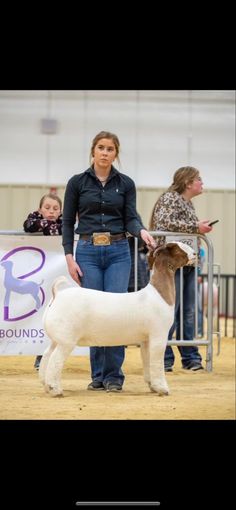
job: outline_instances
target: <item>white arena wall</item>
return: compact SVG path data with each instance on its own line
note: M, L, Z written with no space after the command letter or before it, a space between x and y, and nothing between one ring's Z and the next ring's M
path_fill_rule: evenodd
M215 250L215 262L220 263L222 273L235 273L235 90L81 90L70 91L56 90L1 90L0 95L0 230L21 230L23 222L28 213L38 207L39 198L52 187L56 187L62 199L66 182L73 174L81 172L89 166L89 155L92 138L102 129L116 132L121 142L121 165L119 169L133 178L137 186L137 200L138 210L147 227L153 205L158 197L171 183L174 171L182 165L190 164L199 168L204 182L204 194L193 199L199 218L220 219L211 235ZM53 134L45 133L41 123L43 119L55 121Z

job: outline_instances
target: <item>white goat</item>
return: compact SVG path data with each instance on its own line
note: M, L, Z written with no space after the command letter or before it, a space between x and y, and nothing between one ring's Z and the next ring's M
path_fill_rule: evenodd
M60 277L54 282L52 290L53 298L46 309L43 318L44 328L51 341L51 345L47 348L40 363L39 376L41 381L45 386L45 390L53 396L61 396L63 392L61 385L61 372L65 361L76 345L85 346L107 346L130 345L140 343L142 356L145 381L149 384L151 390L161 395L169 393L164 370L164 355L169 331L174 319L175 289L174 275L177 268L193 263L195 259L195 254L189 246L180 242L171 242L162 247L156 249L150 256L153 268L150 283L144 288L136 292L128 293L112 293L77 287L71 287L58 291L58 287L68 279Z

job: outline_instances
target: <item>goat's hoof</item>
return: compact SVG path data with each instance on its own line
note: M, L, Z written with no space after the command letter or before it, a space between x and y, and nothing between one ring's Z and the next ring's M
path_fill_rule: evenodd
M151 385L150 383L150 387L151 391L156 393L160 396L169 395L169 391L168 388L164 387L157 386L155 385Z
M65 396L63 394L63 390L52 386L47 384L45 386L45 391L51 395L53 397L61 397Z
M49 386L49 392L52 397L63 397L63 391L60 389L55 387Z

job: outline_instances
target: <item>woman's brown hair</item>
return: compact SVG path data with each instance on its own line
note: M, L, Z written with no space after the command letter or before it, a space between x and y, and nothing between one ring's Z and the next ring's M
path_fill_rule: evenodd
M167 191L170 192L177 192L181 195L185 190L188 184L192 183L198 176L199 178L199 170L191 166L186 166L180 168L175 172L173 177L173 181L171 185L168 189ZM160 197L159 197L153 207L150 220L149 226L149 230L152 231L154 230L153 220L154 214L155 209Z
M184 192L188 184L193 182L195 178L199 177L199 170L193 167L189 166L185 166L180 168L175 172L173 177L173 181L171 185L168 189L168 191L175 191L181 194L182 193Z

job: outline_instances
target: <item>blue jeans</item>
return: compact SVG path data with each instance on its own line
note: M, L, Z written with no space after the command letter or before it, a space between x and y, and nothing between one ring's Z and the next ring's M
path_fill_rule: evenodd
M194 334L195 299L195 270L193 266L185 266L183 269L183 339L180 338L180 269L177 270L175 276L176 299L175 306L175 319L168 335L168 340L171 340L173 334L176 328L176 340L193 340ZM182 365L185 369L194 362L201 364L202 359L196 346L190 347L191 346L184 347L180 346L178 349L181 355L182 361ZM165 353L165 367L169 367L173 365L175 359L173 350L171 346L167 346Z
M127 292L130 273L131 263L129 244L127 239L115 241L110 245L106 246L93 245L92 241L80 239L78 242L76 250L76 261L79 265L83 273L81 280L82 287L109 292L121 293ZM105 385L109 382L114 382L122 385L124 381L124 375L121 369L124 360L125 352L124 346L116 347L90 347L90 359L92 380L101 382ZM118 330L117 335L120 335Z

